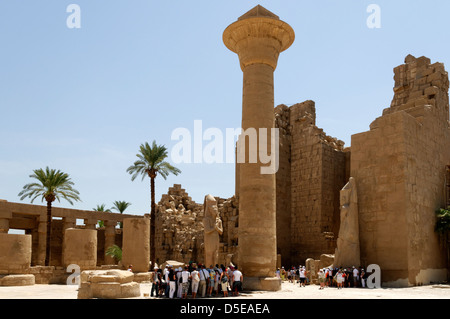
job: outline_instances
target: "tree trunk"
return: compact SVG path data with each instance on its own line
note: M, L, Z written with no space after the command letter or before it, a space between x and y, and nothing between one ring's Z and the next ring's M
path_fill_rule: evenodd
M154 266L156 261L155 250L155 236L156 220L155 193L155 177L150 176L151 190L151 202L150 223L150 260L152 264L152 266Z
M50 256L51 248L50 250L51 238L51 222L52 218L51 213L52 205L52 201L48 200L47 203L47 225L46 244L46 251L45 262L45 266L49 266L50 264Z

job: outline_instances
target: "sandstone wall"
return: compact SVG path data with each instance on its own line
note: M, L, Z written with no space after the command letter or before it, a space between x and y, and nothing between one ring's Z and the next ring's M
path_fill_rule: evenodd
M173 187L169 188L168 194L164 194L158 204L158 211L156 233L156 251L157 263L161 264L168 260L173 260L186 263L193 261L199 263L204 263L204 231L203 220L204 212L203 203L196 203L189 197L187 192L177 183ZM238 201L234 195L232 198L227 199L216 197L218 205L219 214L221 218L224 231L220 238L219 262L224 264L235 263L237 259L237 251L238 239L237 235L238 221Z
M307 101L290 107L291 134L292 138L291 149L291 263L296 265L305 263L306 258L319 259L321 254L333 253L336 246L335 237L339 229L339 192L346 182L346 156L343 142L326 135L323 130L315 126L315 105L313 101Z
M385 286L404 286L429 283L433 281L445 280L446 275L444 255L438 243L437 236L434 231L435 217L435 210L445 205L445 168L450 162L450 139L448 119L448 78L442 64L430 64L429 59L422 57L417 59L408 55L404 65L395 68L395 94L390 108L384 110L383 115L372 123L369 131L352 136L351 175L355 177L358 190L361 246L361 257L363 265L374 263L380 265L382 272L382 280Z
M277 238L277 254L281 254L281 265L290 265L291 245L291 160L291 148L290 109L285 105L280 105L275 108L275 127L279 129L279 168L276 174L276 216Z

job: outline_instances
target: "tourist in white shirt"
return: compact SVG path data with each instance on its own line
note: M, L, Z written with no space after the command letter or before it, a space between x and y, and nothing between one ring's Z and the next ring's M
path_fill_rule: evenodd
M358 287L359 277L359 273L358 269L353 266L353 287Z
M181 288L182 292L181 293L181 297L182 299L186 299L189 288L189 280L191 277L191 275L188 270L188 266L185 266L184 270L181 273L181 278L182 284L181 282L182 287Z
M299 273L300 287L303 285L304 288L306 284L306 272L307 274L305 267L303 267L299 269Z
M235 270L233 271L232 280L233 296L238 296L239 294L239 292L242 288L243 276L241 272L239 271L237 266L235 266Z
M195 299L199 287L200 277L200 272L195 267L191 273L192 283L191 281L192 298Z

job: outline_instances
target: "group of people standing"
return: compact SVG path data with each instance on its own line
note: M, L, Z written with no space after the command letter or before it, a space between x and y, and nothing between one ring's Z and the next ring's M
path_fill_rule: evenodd
M222 296L227 297L230 291L233 296L238 296L242 289L243 275L236 265L227 267L217 265L208 267L199 263L198 267L195 263L190 263L182 267L175 267L168 265L162 269L155 267L152 277L151 297L156 296L156 297L177 298L186 299L189 294L195 299L198 296L203 297Z
M357 267L351 266L353 267L342 268L344 267L331 267L322 269L325 276L324 286L332 287L336 287L339 289L346 287L360 287L365 288L366 281L368 276L363 267Z
M326 287L336 287L339 289L346 287L360 287L365 288L366 282L368 276L363 267L356 267L352 266L347 268L339 267L327 267L320 269L317 274L318 281L320 286L319 289L323 289ZM287 270L285 270L283 266L281 269L277 269L277 276L284 281L286 280L292 283L299 283L301 288L310 283L309 282L308 272L305 267L300 265L298 268L294 267L294 266Z

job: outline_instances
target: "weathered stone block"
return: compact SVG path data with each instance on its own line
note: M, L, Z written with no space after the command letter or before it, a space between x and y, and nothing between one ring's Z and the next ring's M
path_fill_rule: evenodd
M35 283L35 276L31 274L27 274L23 275L8 275L1 277L0 275L0 286L27 286L34 285Z

